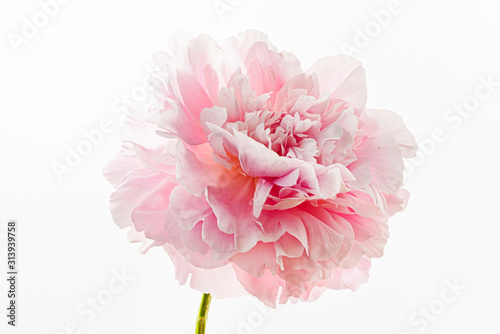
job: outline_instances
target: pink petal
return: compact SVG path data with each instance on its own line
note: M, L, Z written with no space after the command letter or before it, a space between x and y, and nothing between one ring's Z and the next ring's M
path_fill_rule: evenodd
M121 152L114 155L106 164L103 169L102 173L109 183L114 187L118 187L120 183L124 176L132 170L142 166L139 160L135 156L131 155L125 155Z
M181 229L187 231L192 230L198 222L204 220L207 216L212 215L212 210L204 196L196 196L187 191L181 186L174 188L171 193L169 207L170 211L177 221Z
M361 146L357 149L356 154L359 158L365 158L369 159L370 167L370 172L372 176L372 180L371 185L378 189L384 193L392 194L398 191L402 183L404 165L400 149L394 140L391 136L381 136L374 138L370 138L364 141Z
M314 261L327 259L336 254L343 244L344 236L333 229L323 221L309 213L301 210L296 210L306 228L309 245L309 257Z
M200 145L193 147L188 146L181 142L178 142L176 155L177 159L177 180L188 192L200 197L208 186L218 184L223 181L228 171L224 168L213 161L212 156L212 150L209 144Z
M206 217L203 223L202 232L202 237L205 242L214 250L220 253L231 253L235 252L235 248L234 235L225 233L220 230L217 224L217 217L212 213Z
M409 200L410 195L408 191L406 189L400 188L396 194L384 194L385 199L387 204L387 212L389 216L391 216L398 212L402 211L405 209L407 204Z
M359 159L350 164L347 168L350 170L356 179L355 181L350 181L346 183L348 187L355 189L361 189L369 185L372 181L372 177L370 171L370 160L367 158L359 158Z
M200 122L204 130L207 135L211 133L210 129L207 127L207 123L211 123L221 127L224 125L227 120L227 113L225 109L217 106L213 106L215 107L203 109L200 115Z
M337 56L321 58L314 63L305 73L309 75L316 75L319 83L321 94L326 94L330 95L335 99L343 100L351 107L359 112L364 109L367 97L367 93L365 71L357 60L345 55L337 55Z
M144 165L149 168L161 172L173 175L175 174L176 168L175 167L176 163L174 155L176 143L175 141L168 140L161 145L151 149L147 148L135 143L131 143L137 156Z
M137 231L143 231L147 238L158 241L167 241L167 232L164 227L165 217L169 204L169 198L172 190L179 186L175 182L175 178L167 177L156 187L152 193L144 197L132 212L131 216L134 226Z
M179 87L180 93L182 97L183 104L185 107L185 111L188 115L188 117L191 121L192 125L199 125L198 121L201 111L205 108L210 108L214 105L210 98L200 85L196 79L192 75L188 73L178 69L177 74L177 80Z
M275 249L273 243L266 243L258 242L252 249L247 252L241 253L237 253L229 259L230 261L253 276L256 277L262 277L266 271L266 270L270 270L271 274L276 274L277 268L276 258L276 254Z
M194 252L199 253L203 255L207 254L210 250L210 247L206 244L202 238L202 228L203 222L201 221L192 228L192 229L188 231L179 228L180 235L183 243L185 247Z
M159 115L158 126L165 131L157 131L156 133L161 136L168 138L179 138L187 144L192 145L197 145L205 143L207 139L202 127L198 122L194 122L181 106L179 105L173 108L164 111Z
M351 268L347 269L339 268L334 270L330 278L324 281L323 285L328 288L333 289L346 289L357 290L361 284L365 283L368 281L371 264L370 260L366 258L362 258L356 267Z
M283 271L283 264L282 257L298 257L304 254L305 250L301 242L294 237L290 233L285 233L281 238L274 243L276 254L276 261L280 266Z
M376 137L386 135L390 135L394 139L401 150L403 157L408 158L414 157L417 151L418 147L417 143L413 135L409 131L403 122L402 117L389 110L375 109L365 109L359 118L363 124L361 128L364 133L369 137Z
M259 217L268 196L274 184L266 179L260 178L256 183L256 188L254 193L253 204L253 214L255 217Z
M234 135L236 140L239 153L239 159L242 169L247 175L257 177L281 177L291 172L302 164L299 160L281 157L275 152L267 148L262 144L235 130Z
M206 253L203 248L207 246L202 241L198 245L200 233L199 229L192 231L184 231L180 229L175 218L168 210L165 216L165 228L167 231L168 243L163 247L167 250L170 245L172 246L181 254L185 261L194 266L199 268L203 268L207 269L216 268L226 265L229 261L212 259L210 253ZM185 244L186 241L189 244ZM202 252L198 252L199 249Z
M190 276L190 287L204 293L210 293L214 298L235 297L246 295L247 293L239 282L234 272L232 264L228 264L218 267L210 269L199 268L185 261L183 255L172 246L167 244L163 247L173 261L177 278L180 284L185 284Z
M248 252L260 240L262 240L263 233L261 228L253 218L251 202L255 188L253 180L238 173L222 183L207 187L207 199L217 218L220 230L228 234L234 234L235 247L238 252Z
M237 279L248 292L256 297L269 307L275 308L278 295L280 287L284 287L284 282L277 276L273 276L268 270L260 277L256 277L243 270L238 268L237 266L233 265L234 270L236 274Z
M142 201L144 197L154 192L158 184L168 177L166 174L143 168L139 168L131 171L122 178L122 181L116 189L111 195L110 202L110 209L114 221L121 229L132 225L131 214L138 204Z
M288 211L283 211L275 214L276 218L279 222L281 226L283 226L284 230L297 239L303 246L306 252L309 252L309 244L307 232L305 225L301 217L297 214L296 210L286 210Z

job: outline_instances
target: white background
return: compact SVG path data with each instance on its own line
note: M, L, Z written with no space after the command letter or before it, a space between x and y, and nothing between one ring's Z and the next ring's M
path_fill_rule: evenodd
M488 0L401 0L396 14L391 14L390 22L378 30L373 14L387 9L389 1L303 1L223 0L235 5L220 16L213 6L216 1L90 0L68 2L44 23L42 15L38 30L16 49L9 39L15 34L22 35L23 17L30 21L42 11L37 1L2 0L0 7L0 68L1 108L0 225L2 234L9 219L17 219L19 226L18 328L6 326L7 285L3 273L0 285L0 333L54 334L59 333L193 333L195 317L201 294L177 283L169 257L159 247L142 256L112 221L108 209L109 186L101 175L102 164L120 147L118 132L121 115L113 112L113 105L140 87L154 51L166 48L166 38L180 27L196 35L205 32L220 40L251 27L267 33L278 48L293 51L306 69L316 58L341 53L341 45L361 46L353 55L362 61L367 71L369 108L389 108L401 114L425 149L413 164L418 165L405 182L413 196L406 211L394 217L390 224L391 235L383 258L374 260L369 282L354 293L349 291L328 291L316 302L282 306L269 314L260 312L251 297L213 301L206 333L333 333L337 334L490 333L500 332L500 254L498 209L500 196L498 133L500 105L500 26L498 1ZM63 163L70 150L86 139L82 132L97 128L103 119L112 120L113 128L72 171L57 179L52 167L55 162ZM124 272L133 277L92 319L77 312L91 298L107 296L108 283L113 282L113 271ZM369 29L369 42L360 45L359 31ZM454 105L468 104L463 117L453 112ZM482 85L480 78L498 83L489 91ZM1 241L1 268L5 268L5 240ZM436 130L444 141L432 144L429 139ZM447 281L461 286L455 294L447 290ZM428 321L418 314L430 308ZM483 99L473 97L477 88Z

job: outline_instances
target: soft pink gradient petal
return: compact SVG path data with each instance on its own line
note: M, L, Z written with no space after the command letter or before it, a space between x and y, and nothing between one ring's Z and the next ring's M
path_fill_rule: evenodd
M255 277L262 277L268 269L274 276L276 274L278 266L276 262L276 253L274 245L271 243L258 242L252 249L247 252L242 253L240 252L231 257L230 261L242 269L246 271Z
M336 56L322 58L315 62L305 73L309 75L316 75L318 79L321 94L326 94L330 95L335 99L345 101L351 107L359 112L364 109L366 102L367 90L366 86L365 71L362 67L360 62L346 55L340 55Z
M242 169L247 175L257 177L281 177L291 172L302 164L298 160L281 157L276 153L268 149L260 143L236 131L234 134L239 155L239 159Z
M184 187L180 186L174 188L170 194L169 210L176 219L180 228L187 231L192 230L197 223L213 213L212 209L204 197L196 196L188 192Z
M241 285L236 278L236 275L232 267L232 264L227 264L219 267L207 269L198 267L186 262L184 257L172 246L167 244L164 247L174 264L176 272L176 277L179 281L180 284L184 284L190 279L190 287L204 293L210 293L214 298L235 297L246 295L248 293Z
M402 117L389 110L377 109L367 109L360 115L360 120L363 124L361 130L369 137L375 137L389 135L394 139L400 148L404 158L409 158L414 156L417 151L417 143L413 135L409 131L403 122Z
M110 208L113 219L120 228L125 228L132 225L131 215L133 211L141 202L143 198L153 193L158 185L164 180L169 177L169 175L144 168L138 168L131 171L122 178L122 181L116 189L111 195L110 200Z
M197 196L204 194L206 188L211 185L216 185L223 181L226 177L227 171L222 167L214 162L212 158L212 152L208 145L208 144L191 147L179 142L176 149L177 165L177 181L188 191Z
M167 241L168 239L166 230L164 227L164 218L169 205L169 198L172 191L178 185L172 177L166 178L160 183L158 185L152 193L144 197L137 205L131 214L132 221L136 230L144 232L145 236L149 239L161 242Z
M369 161L372 178L371 185L385 193L392 194L398 191L402 184L403 180L403 176L404 164L400 149L393 138L389 136L378 136L380 137L370 138L365 140L356 151L357 158L367 158Z
M116 188L119 186L122 180L127 173L134 169L141 167L142 165L135 155L125 155L126 153L122 150L111 158L103 168L103 175L112 186Z
M220 253L230 254L231 255L236 252L236 249L233 234L229 234L222 232L219 228L217 224L217 219L213 212L205 218L202 228L202 237L205 242L214 250Z
M253 193L255 186L252 180L241 175L237 175L236 177L229 179L224 183L208 187L207 190L207 199L218 221L218 226L222 232L229 234L234 234L235 247L237 251L243 253L249 251L263 236L262 229L255 220L252 213L252 207L250 202L253 198L248 195Z

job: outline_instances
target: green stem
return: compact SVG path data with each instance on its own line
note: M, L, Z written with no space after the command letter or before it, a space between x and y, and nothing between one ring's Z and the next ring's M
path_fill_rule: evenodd
M211 300L211 295L209 294L203 294L203 295L198 315L197 320L196 326L196 330L195 334L205 334L205 330L207 319L209 309Z

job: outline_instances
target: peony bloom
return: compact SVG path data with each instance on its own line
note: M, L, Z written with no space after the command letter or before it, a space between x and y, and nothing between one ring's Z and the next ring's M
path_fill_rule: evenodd
M355 289L367 281L371 258L382 256L388 236L388 218L405 207L409 194L402 188L404 159L416 153L416 142L400 117L391 111L365 108L367 93L364 69L358 61L345 55L321 58L304 72L294 54L278 50L261 32L248 31L219 44L205 34L189 40L178 33L170 42L171 53L159 52L153 56L157 71L152 74L153 102L146 107L137 109L129 114L122 129L123 150L106 165L104 174L116 190L111 195L110 206L113 219L120 228L129 228L129 241L141 241L143 251L156 246L162 246L175 264L177 278L182 285L189 280L191 287L218 298L251 294L270 306L290 300L314 300L326 289Z

